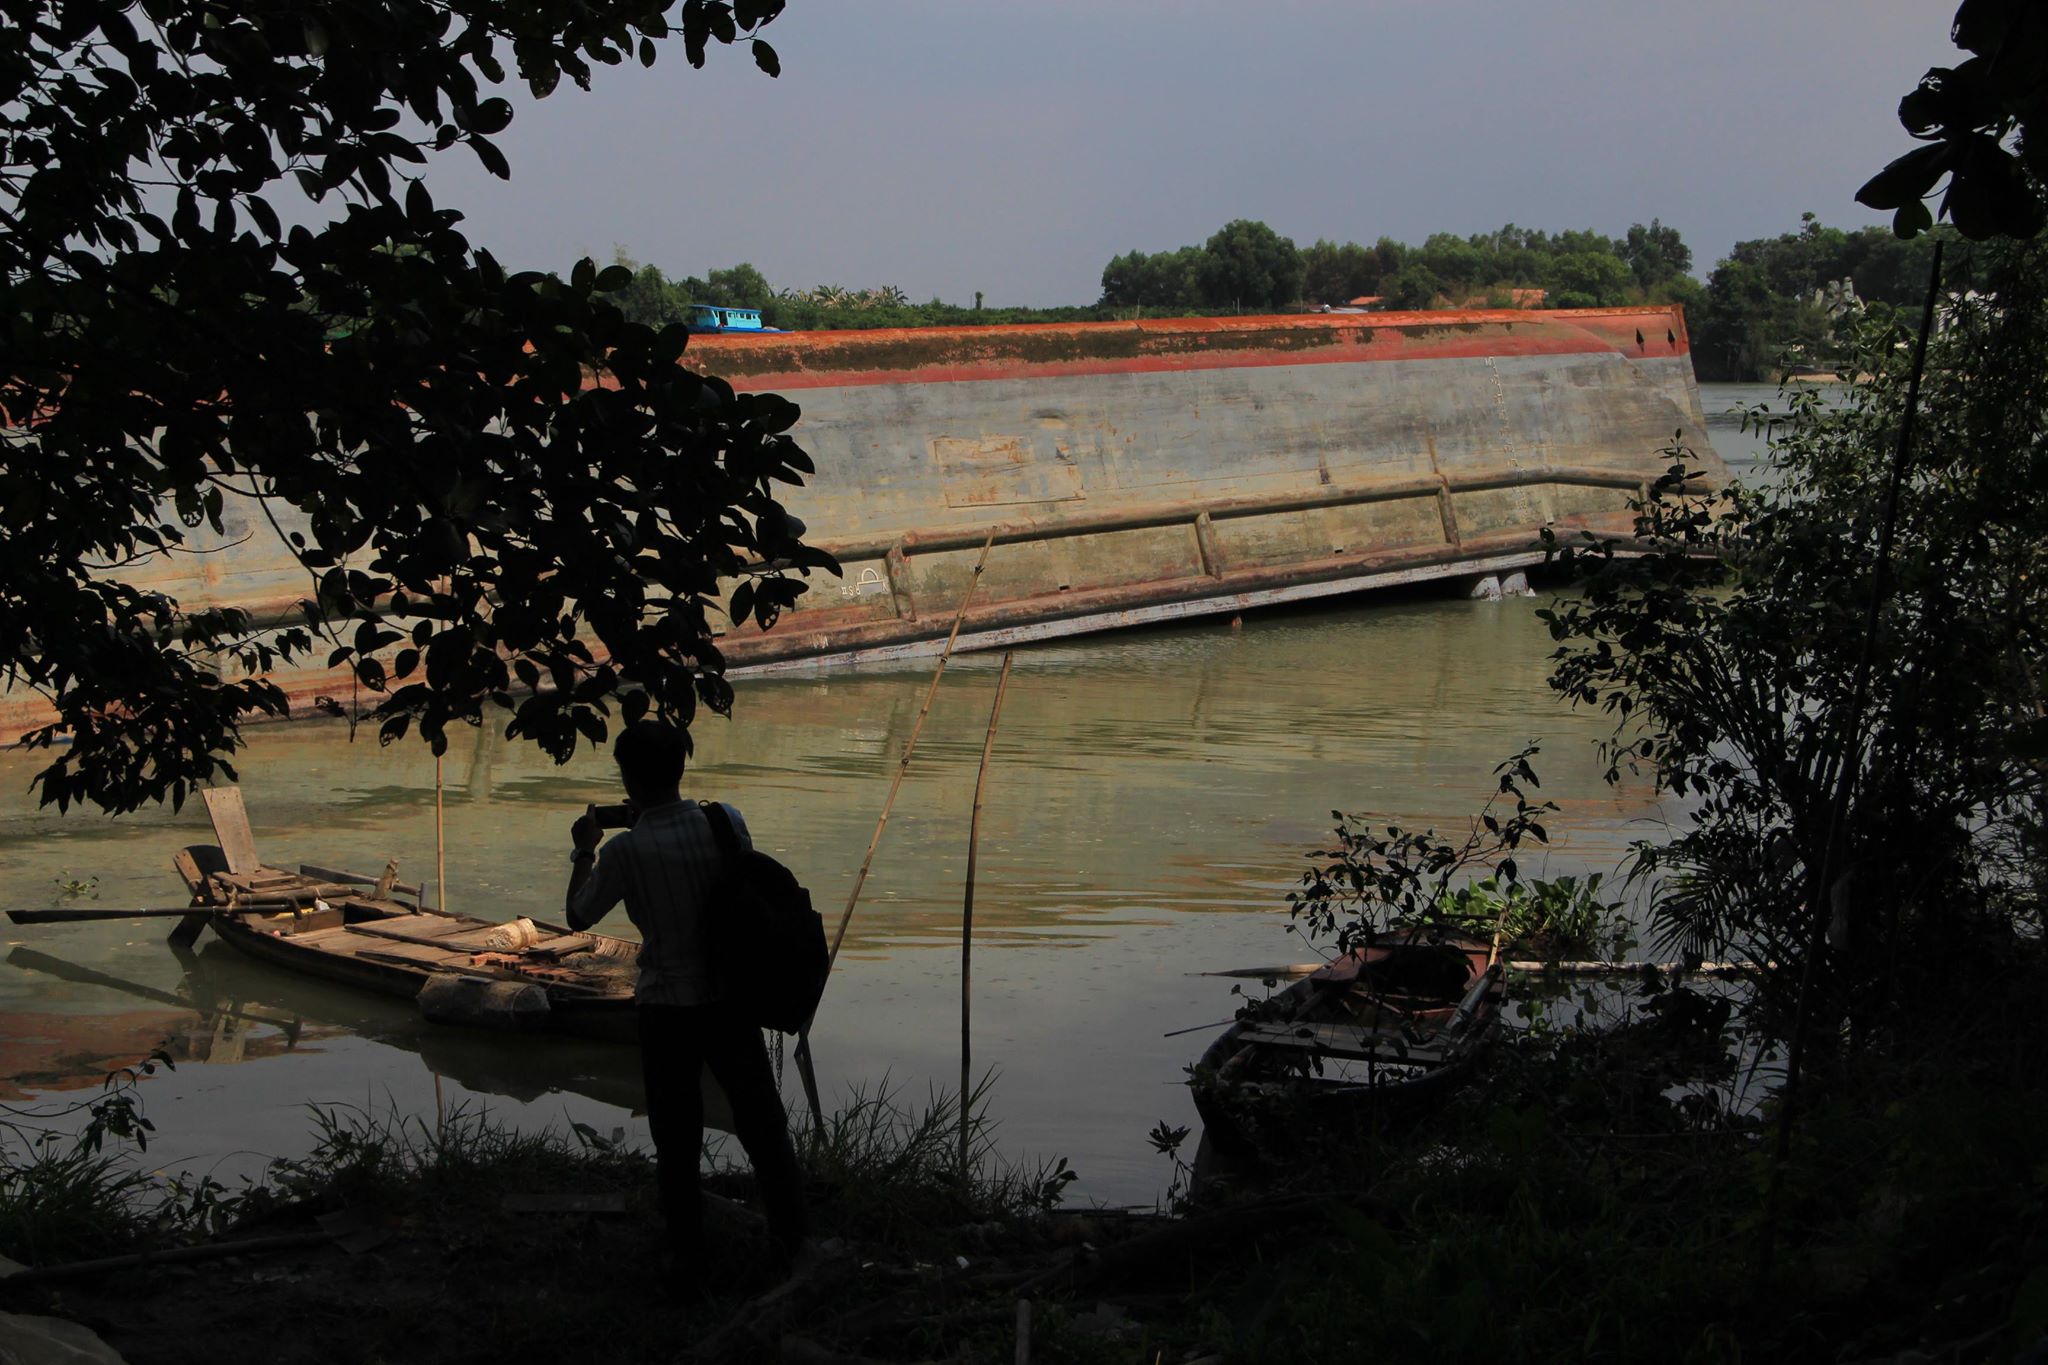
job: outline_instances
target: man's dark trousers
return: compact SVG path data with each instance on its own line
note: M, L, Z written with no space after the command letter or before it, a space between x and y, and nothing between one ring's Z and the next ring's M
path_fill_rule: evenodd
M672 1251L692 1267L703 1262L699 1167L704 1123L701 1072L707 1065L730 1101L737 1135L750 1160L772 1243L784 1259L794 1254L804 1236L806 1218L800 1178L782 1104L759 1027L735 1017L727 1004L692 1006L640 1004L638 1014L649 1123L656 1151L661 1201Z

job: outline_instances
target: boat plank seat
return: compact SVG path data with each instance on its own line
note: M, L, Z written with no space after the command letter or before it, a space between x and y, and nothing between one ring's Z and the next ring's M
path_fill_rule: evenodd
M1372 1034L1358 1028L1341 1024L1262 1023L1245 1026L1242 1036L1246 1041L1258 1046L1302 1049L1336 1057L1400 1064L1435 1065L1447 1059L1450 1050L1428 1044L1413 1044L1397 1037Z
M345 927L349 933L450 953L472 954L484 950L483 939L493 926L465 926L461 932L426 934L388 927L382 922L377 924L353 923ZM472 934L476 942L463 941Z
M389 914L379 919L371 929L384 932L401 932L424 938L453 940L466 935L488 933L493 926L465 922L438 915L417 913Z

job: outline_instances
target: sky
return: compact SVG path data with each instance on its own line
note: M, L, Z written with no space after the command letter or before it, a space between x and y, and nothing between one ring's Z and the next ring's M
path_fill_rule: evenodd
M466 211L471 238L513 267L565 270L579 257L625 254L677 276L750 261L778 287L895 285L915 300L1026 305L1094 302L1111 256L1199 243L1232 218L1259 218L1299 243L1484 232L1505 224L1619 234L1654 217L1681 230L1702 278L1736 241L1796 230L1803 210L1842 227L1884 221L1852 201L1859 183L1911 144L1895 120L1896 103L1928 67L1955 60L1946 34L1953 5L1886 0L1411 0L793 0L767 32L783 62L779 80L760 74L743 50L715 48L699 72L669 43L654 68L599 68L593 87L526 102L499 142L513 163L510 183L490 179L461 148L438 160L428 179L441 205Z

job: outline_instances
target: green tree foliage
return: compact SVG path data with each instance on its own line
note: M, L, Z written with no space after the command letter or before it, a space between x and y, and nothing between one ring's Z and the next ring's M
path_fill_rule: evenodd
M1552 261L1550 268L1551 291L1548 301L1551 306L1562 308L1585 308L1617 305L1626 301L1631 278L1628 267L1620 257L1608 252L1582 251L1559 256Z
M1857 200L1874 209L1894 211L1894 231L1902 238L1912 238L1932 225L1936 215L1924 203L1945 175L1949 181L1939 210L1965 239L1982 240L1997 235L2028 238L2048 224L2048 135L2048 127L2035 128L2048 108L2048 14L2038 0L1965 0L1954 16L1950 35L1956 46L1972 55L1955 67L1932 67L1898 106L1899 122L1923 145L1891 162L1859 190Z
M1280 236L1264 223L1237 219L1218 231L1204 244L1149 255L1135 250L1112 259L1103 271L1100 307L1106 310L1152 308L1170 312L1276 310L1289 306L1300 297L1304 278L1303 257L1291 240Z
M615 289L603 291L603 297L618 308L627 321L656 329L683 322L686 317L686 305L692 300L684 288L668 280L656 266L636 264L621 250L615 253L614 267L627 271L630 277L627 283Z
M0 311L5 457L0 482L0 670L53 703L59 719L27 738L53 756L36 780L43 801L121 809L183 795L228 767L243 714L283 710L279 690L249 672L313 652L354 670L390 740L416 726L438 751L452 722L480 723L488 706L558 759L602 735L611 706L689 720L698 705L730 706L709 617L721 580L743 579L729 614L770 623L805 587L791 572L830 562L797 541L773 491L811 468L787 434L798 410L774 395L741 395L679 367L686 334L628 321L603 294L635 285L634 272L580 262L566 279L509 271L468 241L419 176L435 155L463 148L501 178L510 168L494 140L514 111L492 88L516 77L536 97L679 40L694 66L712 43L744 43L772 76L778 59L760 36L781 0L684 0L677 14L605 0L368 0L342 9L292 0L252 7L181 0L7 0L0 126ZM230 501L281 531L308 579L297 623L274 632L241 612L188 607L134 582L129 571L180 548L202 522L220 531ZM330 215L316 226L284 227L278 204L303 195Z
M1381 296L1386 307L1401 310L1422 310L1437 307L1444 295L1444 286L1435 274L1419 260L1414 260L1380 280Z
M1709 279L1703 303L1693 320L1694 363L1699 378L1710 380L1754 380L1769 374L1789 349L1790 322L1780 308L1780 297L1773 292L1763 267L1732 255L1720 264Z
M1512 282L1497 278L1491 253L1480 243L1448 233L1431 234L1413 255L1413 260L1437 280L1443 293L1452 298L1461 300L1483 291L1488 284Z
M1144 302L1149 280L1147 269L1149 259L1144 253L1134 250L1126 254L1114 257L1104 268L1101 278L1101 298L1104 303L1116 306L1130 306Z
M1199 282L1203 248L1185 247L1178 250L1149 255L1135 250L1113 259L1103 270L1101 306L1109 308L1154 308L1166 310L1193 310L1204 306Z
M1292 240L1281 236L1263 222L1240 219L1227 224L1207 240L1199 268L1199 281L1204 301L1213 306L1262 310L1283 308L1299 298L1303 278L1301 257Z
M723 306L762 309L772 305L776 296L765 277L751 263L742 263L731 268L711 270L704 281L703 297L698 301Z
M1662 225L1660 220L1653 218L1651 225L1634 224L1629 228L1622 250L1623 259L1640 287L1649 289L1675 279L1688 276L1692 266L1692 253L1676 229Z
M1383 274L1388 274L1382 250L1348 242L1341 244L1319 238L1314 244L1302 251L1303 279L1302 297L1310 303L1342 305L1357 297L1377 295ZM1393 246L1396 260L1401 255L1399 245L1382 239L1382 246Z
M1858 381L1838 408L1801 393L1780 423L1769 482L1716 500L1661 496L1645 510L1640 532L1663 553L1602 566L1581 596L1548 614L1562 648L1553 684L1577 703L1605 708L1617 717L1612 763L1640 770L1687 803L1688 825L1667 846L1642 848L1637 870L1653 879L1659 920L1679 948L1776 964L1763 976L1760 1023L1782 1036L1809 982L1826 1038L1838 1020L1861 1045L1907 1038L1918 1009L1947 1010L2018 941L2039 941L2048 875L2048 691L2048 513L2039 494L2048 452L2048 244L1986 248L1977 292L1948 287L1930 359L1890 556L1879 554L1888 475L1907 406L1910 329L1891 317L1866 317L1854 337ZM1868 649L1870 693L1859 711L1854 680ZM1872 598L1881 606L1874 635L1865 628Z

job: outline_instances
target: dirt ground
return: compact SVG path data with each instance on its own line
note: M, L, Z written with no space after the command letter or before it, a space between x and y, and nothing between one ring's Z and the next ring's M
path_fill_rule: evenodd
M1101 1302L1074 1278L1074 1266L1165 1221L1117 1214L1047 1216L1030 1226L973 1224L948 1231L949 1252L918 1257L859 1243L824 1217L828 1239L793 1281L774 1270L756 1219L734 1204L707 1214L707 1238L718 1253L707 1284L680 1284L662 1251L659 1222L642 1196L619 1208L618 1190L547 1193L527 1204L599 1203L607 1212L514 1211L504 1203L444 1207L423 1215L343 1216L340 1242L125 1270L55 1283L0 1288L0 1309L66 1317L94 1329L132 1365L213 1365L245 1361L276 1365L454 1365L458 1362L577 1361L629 1362L790 1360L829 1365L866 1361L1009 1361L1015 1358L1020 1297L1034 1301L1035 1361L1125 1359L1144 1341L1144 1359L1187 1360L1190 1351L1143 1327L1137 1312L1165 1307L1174 1297ZM274 1238L315 1228L300 1210L237 1233Z

